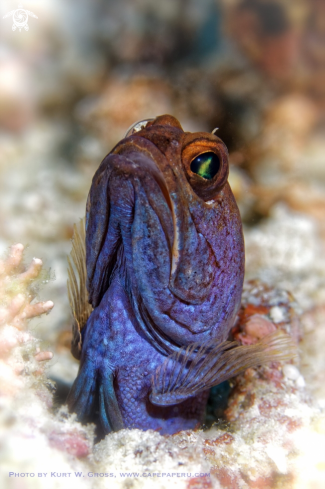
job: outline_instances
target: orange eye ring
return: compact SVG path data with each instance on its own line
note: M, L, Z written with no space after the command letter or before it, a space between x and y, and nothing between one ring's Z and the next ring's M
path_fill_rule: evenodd
M228 152L226 147L220 139L216 140L211 140L203 137L198 139L190 141L183 149L182 154L182 161L185 168L188 181L196 193L204 200L210 200L216 193L220 191L227 182L229 171L228 156ZM203 155L208 153L212 153L216 155L218 159L219 165L218 171L212 173L209 179L198 173L193 171L193 162L202 155Z

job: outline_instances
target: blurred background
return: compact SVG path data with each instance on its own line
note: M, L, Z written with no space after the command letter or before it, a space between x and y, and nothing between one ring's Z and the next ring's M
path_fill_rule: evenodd
M0 12L0 252L5 252L10 244L20 242L28 246L27 257L38 256L49 271L44 280L49 285L40 288L40 298L54 300L55 308L48 317L35 324L55 353L49 373L64 390L75 377L78 366L69 353L71 323L66 288L67 272L66 256L70 250L74 223L84 216L85 203L92 177L101 160L124 135L129 126L136 121L167 113L177 116L186 131L212 131L215 127L229 149L231 169L230 182L240 207L245 229L247 253L247 278L258 277L292 291L301 305L305 332L311 338L306 347L313 362L305 361L305 375L313 380L313 393L325 399L324 331L325 277L324 253L325 233L325 143L323 138L325 94L325 4L323 0L183 0L26 0L21 7L37 15L28 17L29 30L12 30L14 14L5 15L18 9L18 1L1 0ZM321 353L317 345L323 345Z

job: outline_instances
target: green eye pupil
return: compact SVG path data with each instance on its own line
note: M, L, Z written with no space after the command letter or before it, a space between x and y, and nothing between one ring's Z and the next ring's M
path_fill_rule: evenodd
M192 172L198 175L203 178L210 180L217 174L220 168L220 161L218 156L213 152L206 152L196 157L191 163L190 167Z

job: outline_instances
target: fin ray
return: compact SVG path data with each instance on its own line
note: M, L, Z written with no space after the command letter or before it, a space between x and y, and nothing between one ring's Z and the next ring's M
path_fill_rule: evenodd
M80 420L88 415L91 410L93 402L92 390L94 390L96 382L96 377L95 372L89 372L89 368L87 369L84 365L80 371L69 393L67 401L69 408L70 412L76 412Z
M117 431L123 429L124 425L120 409L117 401L113 384L113 373L104 376L106 378L102 378L102 382L101 387L103 390L103 400L106 414L113 431Z
M261 339L255 345L239 345L235 342L226 341L217 345L210 341L202 345L195 343L183 348L169 356L162 365L158 367L152 379L152 391L149 397L152 403L158 405L169 405L178 403L237 375L248 368L266 364L275 361L283 361L292 360L296 355L296 346L290 336L279 330ZM166 376L168 380L166 386Z
M81 353L81 331L85 325L92 311L92 307L88 301L88 293L86 285L87 276L86 265L85 227L85 218L80 221L79 225L74 224L74 232L70 257L68 255L68 279L67 284L69 301L74 319L73 332L73 337L71 347L71 352L75 358L80 359Z

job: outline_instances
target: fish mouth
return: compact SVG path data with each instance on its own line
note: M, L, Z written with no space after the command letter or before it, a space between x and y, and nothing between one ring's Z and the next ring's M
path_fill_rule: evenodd
M214 254L207 240L197 230L189 208L189 192L194 193L186 180L180 181L179 176L173 167L165 164L162 169L159 159L138 150L128 152L127 157L143 171L147 171L158 185L168 207L172 224L172 233L166 222L166 216L161 215L160 209L156 206L155 211L163 228L168 247L170 264L168 288L176 297L186 303L195 305L200 304L205 300L209 293L213 282L214 275L217 265ZM160 153L161 157L165 159L164 155Z
M175 284L182 253L181 254L182 245L181 230L184 226L182 216L177 205L172 198L165 179L164 176L159 167L153 159L144 158L135 153L132 160L136 161L141 160L141 164L146 166L148 170L151 170L151 173L159 187L168 206L172 218L173 228L173 237L172 241L167 234L166 239L168 244L170 260L169 289L179 298L186 301L186 302L196 304L201 302L201 298L195 297L190 297L177 288Z

